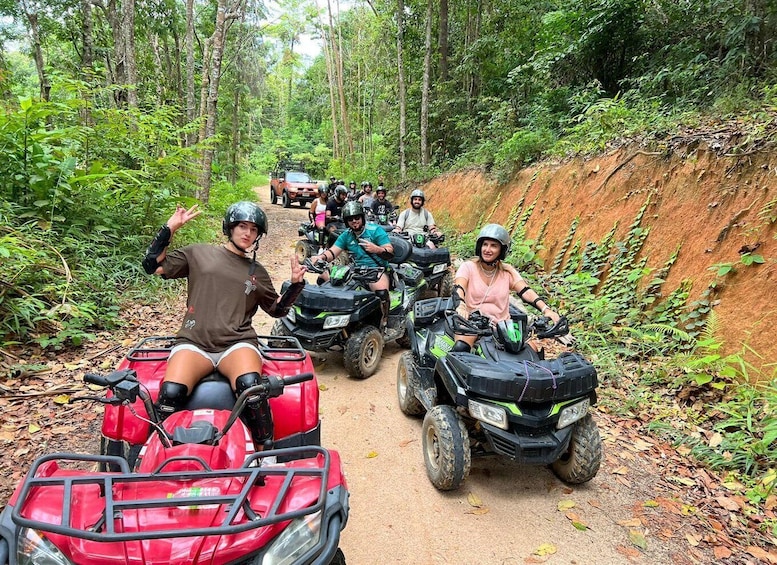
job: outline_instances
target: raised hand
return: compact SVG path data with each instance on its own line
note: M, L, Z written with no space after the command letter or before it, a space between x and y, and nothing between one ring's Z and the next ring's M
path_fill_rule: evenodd
M198 216L202 212L198 208L198 204L194 204L191 208L187 209L177 203L176 210L167 222L167 224L170 228L172 232L174 232L187 222Z
M291 272L291 282L294 283L302 282L304 275L306 271L305 267L300 264L295 254L290 258Z

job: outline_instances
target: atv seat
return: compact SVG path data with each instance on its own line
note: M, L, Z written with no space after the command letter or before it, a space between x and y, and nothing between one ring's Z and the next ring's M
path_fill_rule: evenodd
M390 260L391 263L398 264L406 262L410 257L413 251L413 246L406 240L397 236L389 235L390 242L393 247L393 253L394 257Z
M231 410L235 404L236 398L228 379L219 373L214 371L199 382L190 395L184 408L186 410L208 409L223 410Z

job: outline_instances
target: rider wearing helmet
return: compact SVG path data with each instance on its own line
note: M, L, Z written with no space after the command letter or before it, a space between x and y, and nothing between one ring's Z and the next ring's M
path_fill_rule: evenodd
M491 319L493 324L510 319L509 308L510 291L514 291L524 302L532 305L544 315L550 317L554 324L558 322L560 317L525 281L514 267L504 262L511 245L510 235L505 228L497 224L488 224L482 228L476 240L475 251L476 257L463 263L456 272L454 290L462 301L456 311L466 319L474 310ZM474 344L476 336L457 335L453 351L469 351Z
M339 235L333 246L316 256L311 257L311 262L315 263L320 260L332 261L346 249L357 265L372 267L388 267L388 259L393 258L393 247L385 231L374 224L367 224L363 206L358 202L347 202L342 209L342 217L348 229ZM383 312L382 327L386 324L389 308L389 279L387 274L383 273L380 278L369 286L380 298Z
M429 233L433 235L442 235L436 228L432 214L424 208L425 200L425 195L423 191L419 189L414 189L410 196L410 201L411 207L403 211L399 216L397 221L397 225L394 231L406 231L411 237L418 234ZM426 245L432 248L436 247L430 239Z
M230 205L223 218L222 230L228 241L224 245L192 244L171 251L167 250L173 234L185 224L200 214L196 204L187 210L180 205L159 232L146 252L143 265L149 274L155 273L166 279L188 278L187 304L183 322L169 355L166 372L157 403L159 415L163 418L183 406L197 383L216 369L229 379L237 394L261 381L262 359L256 344L257 335L252 326L253 317L259 307L272 317L284 317L304 286L304 269L291 257L291 285L282 296L278 296L267 271L256 259L258 242L268 231L267 217L259 206L251 202L243 201ZM267 407L257 404L249 407L244 413L259 449L267 439L272 439L272 424Z
M372 212L376 217L381 215L388 216L394 209L393 205L386 199L387 191L385 187L381 183L376 190L376 197L372 204Z

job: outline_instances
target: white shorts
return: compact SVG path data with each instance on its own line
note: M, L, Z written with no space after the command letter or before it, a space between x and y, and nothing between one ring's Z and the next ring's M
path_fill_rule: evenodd
M257 355L261 355L258 347L250 343L244 342L240 342L231 346L222 352L214 353L207 352L194 345L187 343L176 345L171 349L168 359L173 356L176 352L183 350L188 350L198 353L210 361L214 368L218 368L219 363L230 354L234 351L244 348L249 348L255 351Z

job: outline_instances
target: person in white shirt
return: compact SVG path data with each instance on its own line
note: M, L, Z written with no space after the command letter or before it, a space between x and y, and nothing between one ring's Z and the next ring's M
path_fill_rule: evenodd
M411 207L403 211L398 217L396 227L394 231L399 232L403 231L408 233L412 237L420 233L426 233L437 236L442 235L440 231L436 228L432 214L424 208L425 200L425 195L422 190L418 189L411 192L410 201ZM431 248L436 248L435 244L429 238L426 245Z

